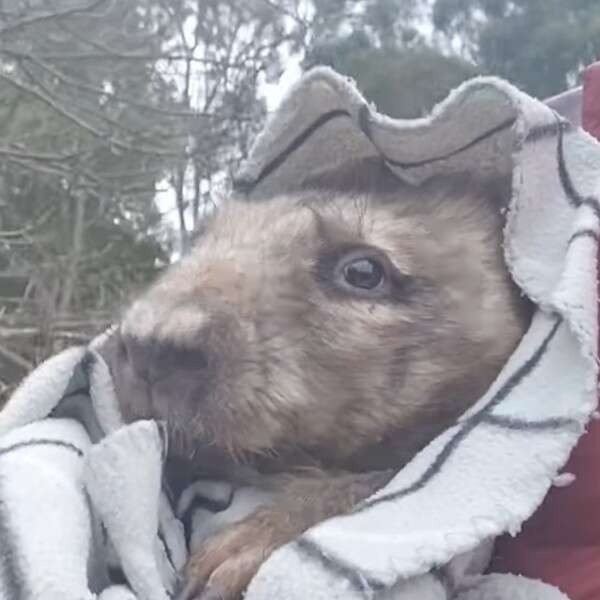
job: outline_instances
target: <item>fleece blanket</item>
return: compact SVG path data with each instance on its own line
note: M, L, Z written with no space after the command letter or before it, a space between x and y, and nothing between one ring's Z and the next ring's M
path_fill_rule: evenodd
M227 482L196 481L175 496L163 476L169 444L162 424L144 420L127 426L123 424L108 367L97 350L103 336L87 348L72 348L46 361L23 382L0 414L0 600L34 599L39 600L165 600L174 596L188 553L203 543L209 535L246 515L269 498L250 488L233 489Z
M354 599L375 598L394 600L564 600L567 596L545 584L514 576L484 574L495 536L516 533L537 508L552 484L567 485L572 477L560 471L596 408L597 336L596 256L600 213L600 146L589 136L562 119L548 107L496 78L476 78L457 89L426 118L408 121L390 120L367 104L351 82L327 69L317 69L303 78L270 119L235 180L235 194L253 201L294 188L318 171L357 157L381 155L399 177L415 185L433 175L468 170L512 175L513 192L505 229L505 257L516 284L538 307L529 330L486 394L450 428L429 444L384 487L349 514L319 524L269 558L248 587L246 600ZM170 598L187 553L214 531L240 518L266 499L247 489L233 490L222 482L198 482L176 498L162 480L168 443L160 423L142 422L123 427L108 370L97 352L100 339L89 348L73 349L53 358L30 375L0 414L0 598L49 598Z

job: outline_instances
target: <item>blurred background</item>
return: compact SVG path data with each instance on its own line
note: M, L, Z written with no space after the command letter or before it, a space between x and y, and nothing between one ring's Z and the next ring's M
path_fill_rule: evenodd
M185 250L201 228L203 219L227 192L228 182L266 116L305 69L323 63L355 78L363 93L382 111L397 117L420 117L460 82L481 73L503 76L534 96L545 98L577 84L581 68L600 57L600 1L591 0L0 0L0 404L22 377L45 357L67 346L84 342L103 328L136 291Z

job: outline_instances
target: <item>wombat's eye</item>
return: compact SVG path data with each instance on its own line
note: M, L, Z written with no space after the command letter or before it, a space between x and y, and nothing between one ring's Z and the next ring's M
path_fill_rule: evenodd
M339 248L334 267L334 280L338 287L359 297L374 298L380 298L390 291L390 285L394 269L386 254L372 247L364 247L351 249L344 251Z
M383 283L385 275L384 267L375 259L371 257L361 257L346 263L343 269L343 276L346 283L356 288L367 290L373 290Z
M332 248L325 248L318 260L314 274L325 292L341 292L354 298L362 298L368 300L396 299L395 294L402 295L403 289L402 285L404 276L397 270L385 252L370 246L344 245Z

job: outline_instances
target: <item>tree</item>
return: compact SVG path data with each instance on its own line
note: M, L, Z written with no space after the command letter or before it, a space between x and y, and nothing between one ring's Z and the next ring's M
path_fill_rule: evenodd
M305 32L305 25L299 13L300 1L272 2L264 0L162 0L158 3L166 31L166 47L171 55L181 56L182 60L165 65L170 79L178 82L176 96L182 105L205 114L219 115L218 119L197 123L198 127L189 131L189 143L195 152L185 160L180 161L170 174L177 209L179 232L184 251L188 244L191 231L197 228L205 212L209 210L223 183L247 153L249 140L260 128L266 113L258 92L261 82L280 75L283 46L294 51Z
M371 48L394 49L408 45L420 39L414 24L415 19L421 15L423 4L420 0L313 0L313 14L310 20L308 41L311 48L318 48L323 46L361 39L360 45L366 41Z
M446 57L435 50L425 46L419 46L406 49L385 49L371 48L359 40L344 39L336 48L329 47L315 52L314 59L321 64L327 64L338 71L355 79L359 88L367 99L375 104L379 111L395 118L415 118L427 115L434 105L444 99L451 90L465 80L477 74L476 68L456 57Z
M156 75L151 61L143 62L130 55L154 56L161 50L148 28L144 2L62 0L47 2L4 2L0 14L0 377L0 394L43 357L74 341L83 341L107 325L112 311L133 288L147 281L168 258L166 249L152 233L160 218L153 201L156 185L165 169L165 161L183 155L181 141L167 135L180 120L169 100L170 84Z
M434 24L437 29L455 40L462 40L461 46L463 54L479 64L483 71L506 78L533 95L543 98L556 94L575 83L582 68L600 57L600 4L595 0L575 0L568 2L557 0L436 0L433 13Z
M40 360L67 344L84 341L107 325L132 292L153 277L171 259L170 238L154 199L162 189L175 194L182 245L210 202L211 189L246 151L249 134L260 125L264 110L256 92L262 78L278 72L278 47L292 41L287 16L267 2L231 0L0 0L0 299L0 396Z

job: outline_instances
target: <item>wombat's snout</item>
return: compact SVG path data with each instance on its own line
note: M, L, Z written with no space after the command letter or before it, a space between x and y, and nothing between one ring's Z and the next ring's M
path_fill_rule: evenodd
M122 349L123 360L127 362L134 375L151 385L162 381L169 377L180 375L187 376L191 375L201 379L208 365L208 350L202 346L201 340L197 343L197 347L179 347L170 342L153 338L141 339L128 335L120 335L120 342Z
M230 320L220 319L216 311L202 308L198 302L167 302L160 289L158 295L140 299L128 310L105 353L109 363L124 416L127 421L143 418L169 419L174 418L191 419L206 409L219 378L224 360L223 351L219 343L233 326Z

